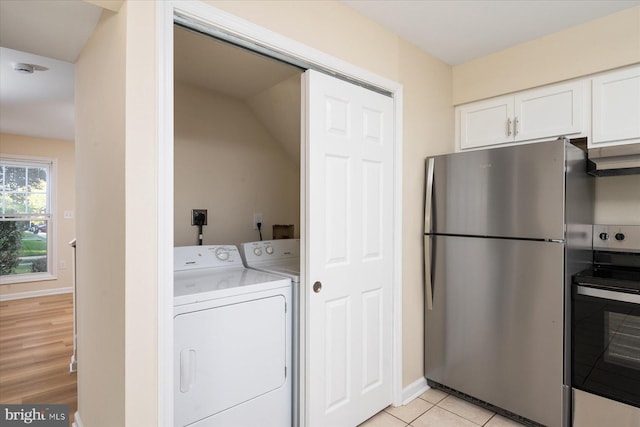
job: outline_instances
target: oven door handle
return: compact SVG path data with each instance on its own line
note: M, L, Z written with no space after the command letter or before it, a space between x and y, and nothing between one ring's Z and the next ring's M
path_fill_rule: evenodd
M576 288L578 295L588 296L610 300L621 302L626 302L636 304L640 304L640 295L636 294L632 294L623 292L618 292L607 290L586 286L582 286L578 285Z

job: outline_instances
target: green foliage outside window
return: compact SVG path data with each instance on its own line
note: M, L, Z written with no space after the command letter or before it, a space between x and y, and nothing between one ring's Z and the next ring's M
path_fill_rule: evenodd
M0 275L5 275L12 274L20 261L18 255L21 249L22 232L19 222L2 221L0 224Z

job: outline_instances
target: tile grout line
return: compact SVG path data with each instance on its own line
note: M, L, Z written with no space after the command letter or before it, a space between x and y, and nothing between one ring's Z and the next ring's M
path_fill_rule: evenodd
M481 427L485 424L478 424L471 420L446 408L442 407L438 405L433 405L438 407L439 408L457 416L465 420L470 422L476 426L480 426ZM494 412L493 414L487 422L496 414Z
M390 415L406 424L408 426L414 422L416 420L428 412L432 409L437 406L437 405L427 401L418 397L419 398L425 402L430 404L432 406L413 419L409 422L407 422L392 414L386 411L386 409L383 411Z
M494 418L499 414L495 413L482 425L485 426Z

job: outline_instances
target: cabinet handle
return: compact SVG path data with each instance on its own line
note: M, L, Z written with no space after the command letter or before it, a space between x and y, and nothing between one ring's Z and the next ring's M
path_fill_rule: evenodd
M517 136L518 134L518 124L519 122L518 117L515 117L514 122L514 136Z
M511 120L512 119L508 118L507 123L507 136L511 136Z

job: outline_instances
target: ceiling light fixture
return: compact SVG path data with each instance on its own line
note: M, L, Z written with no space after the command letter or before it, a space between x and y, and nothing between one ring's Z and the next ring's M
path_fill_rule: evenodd
M36 71L45 71L49 69L46 67L41 66L33 64L23 63L17 63L13 65L13 67L14 71L20 74L33 74L35 70Z

